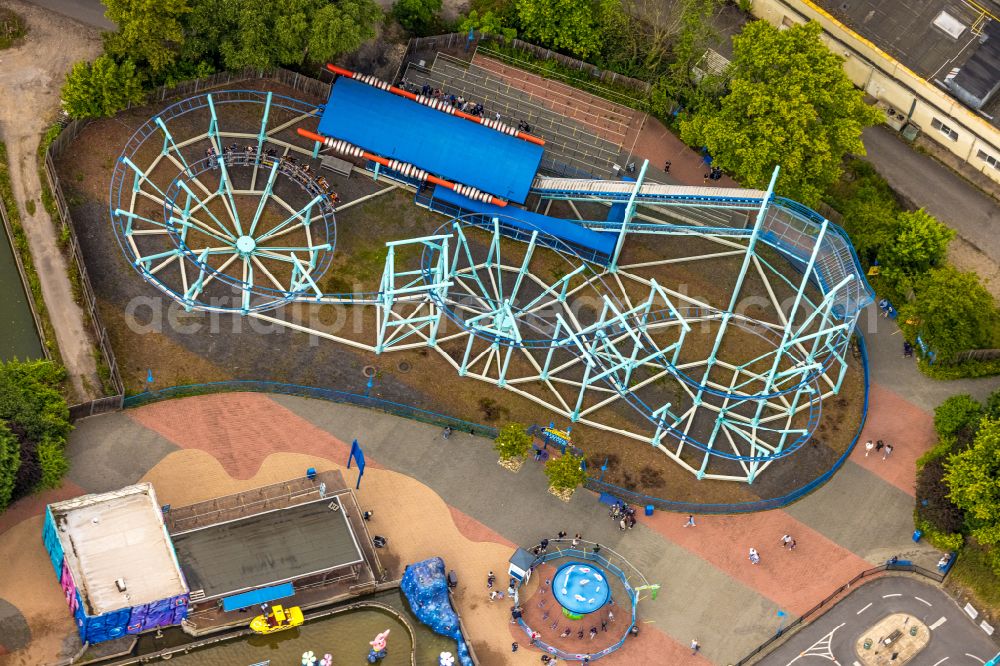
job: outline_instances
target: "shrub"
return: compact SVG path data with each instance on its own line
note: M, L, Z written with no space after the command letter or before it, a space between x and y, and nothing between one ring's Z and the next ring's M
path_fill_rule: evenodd
M17 471L20 466L20 448L18 440L4 423L0 421L0 511L7 507L13 496Z
M934 424L935 429L940 437L953 437L962 434L971 437L982 415L982 406L969 394L959 394L948 398L935 409Z
M916 510L918 519L925 521L939 533L950 534L958 533L963 530L965 518L963 511L949 499L949 489L944 481L945 471L945 461L943 457L929 462L918 472L916 482Z
M502 460L508 460L524 457L531 447L533 437L527 432L522 424L512 422L504 425L500 430L495 440L494 449Z
M927 521L918 518L915 522L917 528L923 532L923 537L936 548L946 551L957 551L962 549L965 539L962 534L956 533L944 533L937 530Z
M442 0L397 0L393 6L392 13L397 20L406 30L419 35L427 34L434 25L437 13L442 8Z
M62 478L69 469L69 463L66 457L63 443L52 439L44 439L37 445L36 450L40 471L40 478L37 485L37 489L55 488L59 486Z
M92 62L77 62L68 75L62 90L63 101L66 112L74 118L109 117L124 109L131 103L141 103L144 98L141 78L133 62L129 59L119 63L105 53Z
M567 452L561 456L552 458L545 464L545 473L549 481L550 486L558 490L574 490L586 481L587 474L583 467L584 458Z

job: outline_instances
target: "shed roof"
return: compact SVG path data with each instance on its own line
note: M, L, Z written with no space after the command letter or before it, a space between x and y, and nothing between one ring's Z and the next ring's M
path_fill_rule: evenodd
M87 614L93 616L175 597L188 591L164 525L161 509L151 484L143 483L107 493L87 495L49 505L68 564ZM125 583L125 592L120 592L115 582L121 578Z

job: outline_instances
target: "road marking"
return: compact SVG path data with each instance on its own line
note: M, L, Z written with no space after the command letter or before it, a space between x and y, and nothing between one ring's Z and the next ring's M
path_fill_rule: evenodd
M944 657L944 658L934 664L933 666L938 666L949 659L949 657Z
M918 601L923 603L929 607L933 605L929 602L919 597L913 597Z
M964 608L965 612L974 620L978 617L979 613L974 607L967 603Z
M929 627L930 630L933 630L944 624L948 619L943 616L931 625Z
M965 656L969 657L973 659L974 659L982 664L985 664L985 661L977 656L969 653L965 653Z
M894 597L900 597L903 595L900 593L894 593L896 594L891 594L883 595L883 599Z
M872 603L869 603L858 611L857 611L856 615L859 615L866 610L871 606L872 606Z

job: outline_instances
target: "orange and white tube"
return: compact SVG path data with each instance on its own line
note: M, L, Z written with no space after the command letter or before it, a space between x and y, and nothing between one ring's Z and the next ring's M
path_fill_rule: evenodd
M324 136L303 128L298 128L297 133L303 137L321 143L339 153L355 157L362 157L380 164L407 177L429 182L448 188L463 196L473 200L489 203L502 207L507 205L506 201L471 186L452 182L438 177L412 164L398 160L385 158L367 151L360 147L342 140Z
M545 141L540 138L516 129L498 120L476 116L460 111L445 101L409 92L394 86L374 76L350 71L328 63L325 67L333 73L351 78L388 92L401 96L450 115L454 115L485 126L500 132L541 146L545 146Z

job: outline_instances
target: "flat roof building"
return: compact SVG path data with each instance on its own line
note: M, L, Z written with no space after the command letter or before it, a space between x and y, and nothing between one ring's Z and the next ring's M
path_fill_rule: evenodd
M42 538L75 618L83 642L94 643L177 623L186 616L188 589L166 530L161 510L151 484L141 483L108 493L88 495L48 505Z
M171 535L184 573L198 603L232 595L263 586L276 585L329 571L363 564L364 559L339 498L332 497Z

